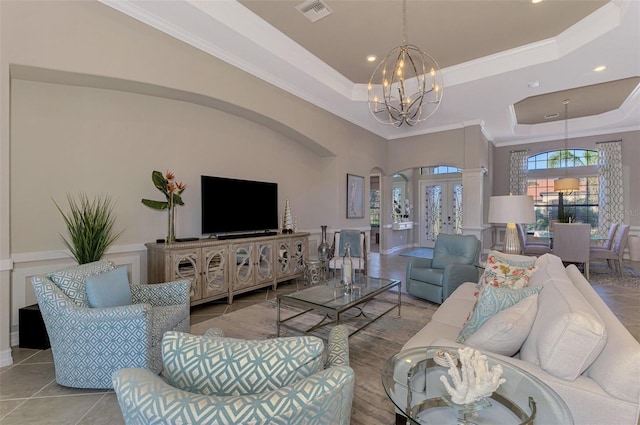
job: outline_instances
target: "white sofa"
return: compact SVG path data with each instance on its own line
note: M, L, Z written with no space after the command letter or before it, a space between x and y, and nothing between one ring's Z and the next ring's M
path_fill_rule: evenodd
M543 286L538 296L538 308L532 325L520 350L512 357L491 353L487 347L478 347L482 351L495 356L515 365L544 381L561 396L571 411L576 425L638 424L640 412L640 343L632 336L615 316L575 266L571 265L565 269L559 258L550 254L545 254L536 260L537 269L531 277L530 286ZM431 321L404 345L403 349L432 345L458 347L462 345L454 342L476 302L477 283L467 282L460 286L435 312Z

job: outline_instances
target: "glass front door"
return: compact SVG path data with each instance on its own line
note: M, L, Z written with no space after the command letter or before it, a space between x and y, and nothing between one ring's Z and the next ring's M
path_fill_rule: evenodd
M440 233L451 234L461 234L463 225L462 219L463 215L462 194L462 179L455 179L453 180L425 181L420 181L420 246L427 247L434 247L436 238Z

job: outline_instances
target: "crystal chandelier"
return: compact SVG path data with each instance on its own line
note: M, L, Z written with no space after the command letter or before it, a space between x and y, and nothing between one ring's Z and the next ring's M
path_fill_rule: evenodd
M554 180L554 191L561 193L570 193L574 191L578 191L580 187L579 184L579 179L570 177L568 177L568 139L568 105L570 101L569 99L566 99L562 102L565 106L565 129L564 150L562 153L565 157L565 177Z
M403 0L403 43L389 52L376 68L372 75L368 85L368 98L369 108L373 116L380 122L398 127L405 123L412 126L430 117L438 108L442 99L442 73L437 63L432 57L415 46L407 42L407 27L406 0Z

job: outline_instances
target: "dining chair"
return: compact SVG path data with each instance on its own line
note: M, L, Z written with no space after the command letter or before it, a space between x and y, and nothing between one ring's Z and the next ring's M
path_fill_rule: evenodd
M518 237L521 245L521 254L524 255L535 256L539 256L552 251L550 245L548 241L528 241L527 238L526 232L523 225L519 223L516 223L518 233Z
M575 263L584 264L584 276L589 279L590 246L591 225L587 223L583 224L575 223L555 223L553 235L554 239L552 253L557 256L565 263Z
M601 259L606 260L610 268L612 261L616 270L621 277L622 275L622 259L625 247L627 242L630 226L625 224L620 224L617 229L612 248L608 249L604 247L590 247L590 260Z
M617 223L612 223L609 229L607 237L605 242L604 245L605 248L611 250L613 246L617 229L618 229L619 224Z

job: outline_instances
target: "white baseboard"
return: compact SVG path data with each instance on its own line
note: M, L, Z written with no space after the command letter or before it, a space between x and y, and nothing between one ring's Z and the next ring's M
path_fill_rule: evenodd
M2 352L0 352L0 367L3 367L12 365L13 363L12 355L11 350L6 350Z

